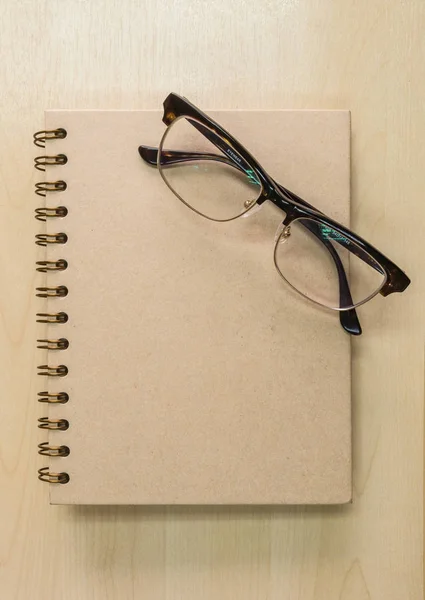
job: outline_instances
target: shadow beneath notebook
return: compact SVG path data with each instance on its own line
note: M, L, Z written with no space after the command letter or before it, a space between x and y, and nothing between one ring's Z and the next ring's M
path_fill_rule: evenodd
M67 512L68 518L80 520L91 519L101 520L106 522L111 520L115 522L142 519L185 521L192 520L203 520L212 518L217 520L238 519L262 519L274 517L296 519L332 519L345 518L353 509L353 503L348 503L341 505L270 505L265 506L257 505L253 506L243 505L186 505L164 506L111 506L107 505L89 506L72 506L60 509Z

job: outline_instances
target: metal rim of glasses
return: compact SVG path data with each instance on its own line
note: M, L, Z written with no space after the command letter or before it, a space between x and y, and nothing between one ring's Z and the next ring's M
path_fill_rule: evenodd
M249 206L247 207L241 212L235 216L230 218L222 219L213 218L198 210L186 201L171 185L168 181L166 176L163 172L163 166L161 163L161 156L163 152L164 143L166 140L169 133L175 124L182 120L188 120L188 116L182 115L173 120L173 121L166 129L162 137L158 147L157 160L157 167L164 182L176 197L186 206L194 212L209 220L217 222L229 222L239 218L240 217L245 215L255 207L259 198L261 197L263 190L263 186L260 181L258 182L259 188L259 192L257 198L253 199ZM213 130L191 116L190 120L199 123L203 128L208 129L214 134Z
M298 220L302 220L302 217L291 220L293 221L284 227L276 237L273 254L273 259L276 270L285 283L302 297L316 305L326 309L338 312L345 312L356 308L368 302L378 294L387 281L387 274L383 271L383 280L380 286L371 294L364 299L358 302L356 302L346 307L333 307L316 300L313 298L305 294L290 282L284 275L278 265L277 258L277 250L281 241L283 236L287 236L288 227L289 227ZM366 253L374 261L373 257L363 249L361 249L363 253ZM278 232L281 227L281 225L279 225Z

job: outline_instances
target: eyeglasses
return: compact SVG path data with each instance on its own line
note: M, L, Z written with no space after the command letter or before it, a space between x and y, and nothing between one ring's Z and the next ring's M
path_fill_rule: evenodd
M359 335L362 331L355 309L380 293L383 297L395 292L403 292L411 282L402 270L370 244L347 228L330 218L298 196L275 181L249 152L229 133L186 99L172 93L165 99L163 122L168 126L158 147L139 146L139 154L148 165L157 166L164 181L181 202L201 216L214 221L228 222L247 214L267 200L282 210L285 217L275 236L274 263L279 274L295 291L316 304L339 311L341 325L350 334Z

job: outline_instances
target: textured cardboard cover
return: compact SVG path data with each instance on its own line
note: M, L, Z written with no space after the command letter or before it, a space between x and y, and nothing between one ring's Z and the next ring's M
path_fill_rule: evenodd
M351 500L350 338L340 328L337 314L313 306L290 290L276 273L272 259L274 233L283 216L267 203L257 214L225 224L211 222L190 211L171 194L155 169L147 167L138 156L139 143L158 144L163 128L160 111L47 111L45 128L66 127L67 139L48 142L48 154L63 152L69 157L68 165L47 168L46 180L64 179L69 185L65 193L48 195L47 205L65 204L70 211L66 219L48 221L48 232L65 231L69 237L67 245L47 247L48 258L65 258L70 265L64 273L48 274L49 285L66 284L70 292L66 298L49 300L46 307L51 311L64 310L70 315L68 324L48 326L49 338L66 337L70 342L69 350L49 354L49 364L65 363L70 369L67 377L48 380L49 391L67 390L71 398L66 405L49 406L49 416L68 418L71 427L65 432L50 432L50 443L69 445L70 457L49 459L51 470L69 472L69 484L49 486L52 504L250 504L343 503ZM349 113L345 111L219 111L210 113L241 140L277 180L345 224L349 219Z

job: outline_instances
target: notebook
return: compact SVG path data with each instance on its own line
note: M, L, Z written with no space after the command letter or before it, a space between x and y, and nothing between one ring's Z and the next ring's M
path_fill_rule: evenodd
M164 129L161 111L50 110L45 113L45 129L50 132L35 162L40 171L37 242L40 246L37 282L39 337L40 477L49 480L51 504L169 505L220 504L337 504L351 501L350 337L339 326L338 313L316 307L292 291L278 275L273 264L274 234L284 216L267 201L256 214L227 223L210 222L187 208L167 189L156 168L144 164L138 153L139 144L158 145ZM235 111L208 111L244 144L276 180L344 224L349 223L350 155L350 117L348 111ZM44 134L38 134L35 141L42 146Z

